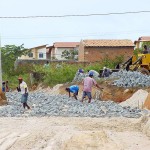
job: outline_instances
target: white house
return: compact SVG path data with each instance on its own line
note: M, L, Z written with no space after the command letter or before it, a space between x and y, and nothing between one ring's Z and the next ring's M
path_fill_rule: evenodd
M40 45L42 46L38 46L36 47L30 48L30 52L26 55L22 55L21 57L18 57L18 59L49 59L47 58L49 55L49 51L47 51L47 49L46 45Z
M69 52L72 51L78 51L79 47L79 42L56 42L52 45L54 46L49 47L49 51L51 51L51 59L64 60L66 60L64 59L66 58L62 57L62 54L65 50Z

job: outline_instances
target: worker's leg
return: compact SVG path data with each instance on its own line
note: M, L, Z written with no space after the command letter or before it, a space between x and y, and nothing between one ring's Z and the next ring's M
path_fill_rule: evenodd
M25 102L25 105L29 110L30 108L27 103L28 102Z
M23 107L25 110L26 105L27 104L23 103Z
M87 92L88 99L89 99L88 103L90 103L92 98L91 93L92 92Z
M27 107L29 110L30 108L27 103L28 98L28 94L27 92L24 96L24 101L25 99L24 103L25 107Z
M83 102L83 101L86 96L86 92L84 90L83 92L82 98L81 102Z

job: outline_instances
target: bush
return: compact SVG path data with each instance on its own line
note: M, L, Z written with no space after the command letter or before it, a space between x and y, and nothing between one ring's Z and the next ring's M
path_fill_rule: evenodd
M58 65L54 64L50 64L50 66L45 68L44 69L43 65L39 65L27 64L19 66L19 67L10 74L11 73L6 74L8 73L3 74L3 79L9 81L10 88L15 89L18 85L18 78L19 76L23 77L24 81L27 82L28 86L31 86L30 79L30 72L35 73L40 76L34 80L34 84L38 84L41 83L44 85L49 86L53 86L57 84L61 84L72 81L75 75L79 68L83 68L86 73L89 70L94 70L98 72L101 69L105 66L112 69L113 68L117 65L115 64L122 63L124 59L124 57L122 56L117 56L114 60L110 60L108 57L99 62L92 63L84 67L84 64L76 65L78 64L72 64L62 63L60 67L57 68L56 66Z

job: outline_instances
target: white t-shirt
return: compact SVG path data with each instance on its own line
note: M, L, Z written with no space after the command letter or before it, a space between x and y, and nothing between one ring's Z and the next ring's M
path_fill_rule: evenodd
M28 94L28 89L27 85L23 80L21 84L20 83L21 94L24 94L25 92L25 88L27 88L27 92Z

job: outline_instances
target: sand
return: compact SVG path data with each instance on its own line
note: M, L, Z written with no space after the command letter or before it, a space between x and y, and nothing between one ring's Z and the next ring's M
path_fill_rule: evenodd
M145 101L148 95L148 92L144 90L141 89L139 90L133 94L130 98L125 101L120 103L121 106L130 106L134 108L136 107L142 109L144 106Z
M30 150L28 149L35 150L95 150L110 150L108 149L115 150L150 150L150 135L148 130L150 129L149 118L147 117L143 119L117 118L74 118L52 117L44 117L42 118L0 118L0 150Z

